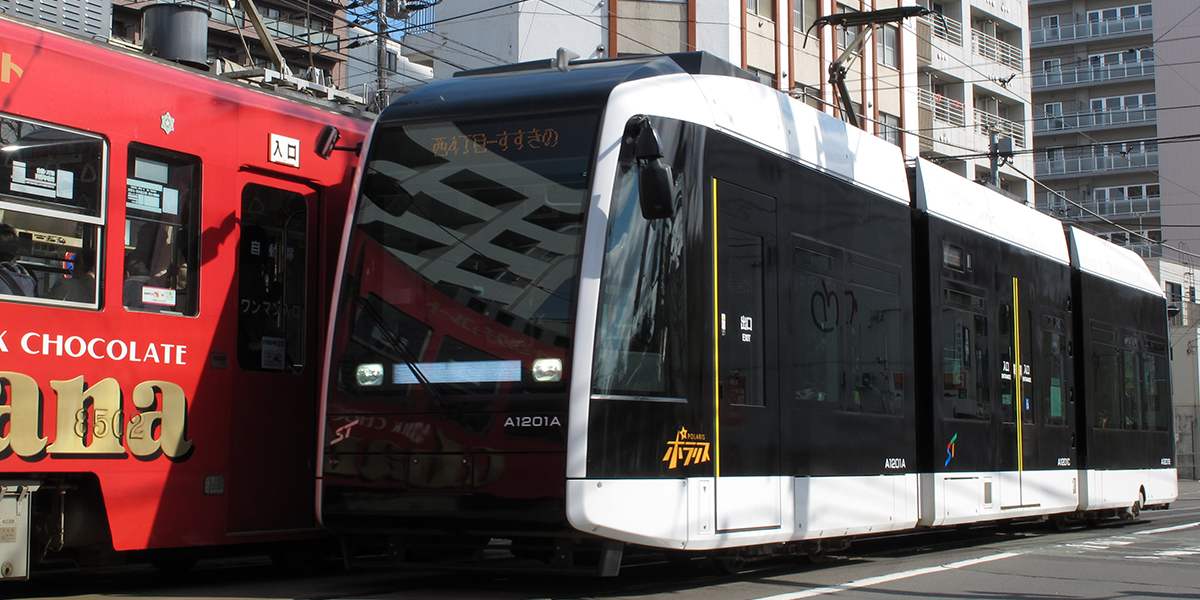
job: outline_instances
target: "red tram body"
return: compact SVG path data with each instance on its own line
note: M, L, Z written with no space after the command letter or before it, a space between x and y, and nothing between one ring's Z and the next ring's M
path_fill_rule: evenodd
M127 551L286 541L321 535L314 516L317 393L331 283L357 159L354 152L336 152L324 160L311 151L324 125L338 127L343 147L361 143L370 123L352 114L272 94L177 65L0 17L0 272L0 434L0 538L0 578L24 578L30 564L54 555L83 559Z

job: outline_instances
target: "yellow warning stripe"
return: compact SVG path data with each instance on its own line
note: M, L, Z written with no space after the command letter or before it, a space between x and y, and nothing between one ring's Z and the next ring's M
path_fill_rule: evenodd
M1023 471L1023 409L1024 401L1022 391L1022 385L1023 369L1021 359L1021 346L1019 322L1019 280L1014 276L1013 281L1013 321L1014 343L1014 373L1016 412L1017 452L1018 472Z

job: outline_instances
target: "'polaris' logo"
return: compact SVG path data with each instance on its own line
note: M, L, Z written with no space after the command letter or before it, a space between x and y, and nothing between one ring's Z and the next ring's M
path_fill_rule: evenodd
M885 461L885 469L906 469L906 463L904 458L886 458Z
M504 425L506 427L541 427L562 426L558 417L538 416L519 416L517 417L508 417Z

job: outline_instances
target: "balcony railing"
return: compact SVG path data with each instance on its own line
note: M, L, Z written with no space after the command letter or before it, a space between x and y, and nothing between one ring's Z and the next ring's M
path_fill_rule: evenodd
M1032 84L1034 88L1072 85L1112 81L1129 78L1147 76L1153 76L1155 71L1155 63L1151 60L1131 62L1111 65L1092 65L1066 70L1037 71L1033 73L1033 79Z
M1050 160L1040 159L1035 162L1036 176L1066 175L1105 171L1150 168L1156 168L1159 163L1158 151L1153 152L1131 153L1125 155L1103 156L1097 157L1093 156L1055 159Z
M1129 33L1143 32L1152 33L1153 29L1153 19L1151 15L1140 17L1065 25L1058 27L1031 29L1031 45L1067 41L1092 39L1105 36Z
M959 47L963 46L963 35L962 24L955 20L938 16L920 17L930 25L934 37L939 38Z
M1025 148L1025 124L991 114L977 109L975 113L976 121L976 129L978 133L985 135L992 131L997 131L1000 135L1010 137L1016 147Z
M1143 197L1099 201L1093 200L1077 203L1068 203L1054 195L1048 193L1045 205L1053 211L1056 216L1064 216L1072 218L1083 219L1102 217L1108 218L1115 217L1152 216L1159 216L1161 208L1160 197L1156 195Z
M972 52L986 59L1001 63L1019 72L1025 69L1022 50L997 38L980 31L972 30Z
M268 30L277 36L277 40L284 41L290 46L303 46L310 45L324 51L337 52L339 37L327 31L318 30L284 21L264 17L263 20ZM248 28L253 27L243 11L205 2L192 2L209 10L211 14L211 21L235 27Z
M1052 131L1127 124L1145 124L1154 122L1156 118L1156 108L1137 108L1108 111L1089 111L1039 117L1034 120L1034 132Z
M965 114L963 102L920 88L918 92L919 105L927 107L933 114L934 119L958 127L965 127Z

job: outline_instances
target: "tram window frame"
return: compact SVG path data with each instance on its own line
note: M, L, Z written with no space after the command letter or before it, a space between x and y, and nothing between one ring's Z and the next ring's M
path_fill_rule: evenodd
M1090 356L1093 377L1092 382L1093 386L1088 401L1093 405L1093 427L1097 429L1119 429L1122 417L1120 413L1120 391L1122 387L1121 376L1120 351L1116 344L1116 332L1093 324L1091 328L1092 346Z
M32 282L32 295L0 292L2 301L100 309L102 263L99 259L106 222L109 154L109 142L104 136L51 123L0 112L0 162L3 166L0 178L0 222L13 228L3 251L10 266L8 276ZM11 291L12 286L5 280L3 288ZM25 289L16 279L11 283Z
M126 311L154 313L193 317L199 314L199 281L201 232L202 160L198 156L131 141L127 150L128 163L126 183L122 302ZM155 236L154 223L160 226Z
M1039 356L1042 360L1040 376L1045 383L1045 391L1044 424L1048 426L1062 427L1067 425L1069 386L1066 376L1067 365L1065 320L1061 317L1044 313L1041 330ZM1054 385L1057 379L1058 385ZM1057 388L1057 399L1055 393Z
M257 183L249 183L243 186L240 209L240 233L238 259L238 330L237 359L241 370L285 374L300 374L304 369L307 357L309 273L309 223L308 203L305 194ZM300 224L293 227L292 218L301 214ZM295 274L299 274L299 286L296 281Z
M942 289L942 342L941 346L942 390L945 418L975 421L990 421L993 416L990 358L991 331L986 309L986 291L959 284L953 286L944 285ZM950 381L955 383L958 374L962 374L963 388L958 391L959 397L954 399L947 395L947 375L952 375ZM975 413L959 410L967 405L957 400L974 400L976 409ZM947 351L954 351L953 358L947 358ZM947 366L955 369L947 372ZM976 397L970 398L972 391Z

